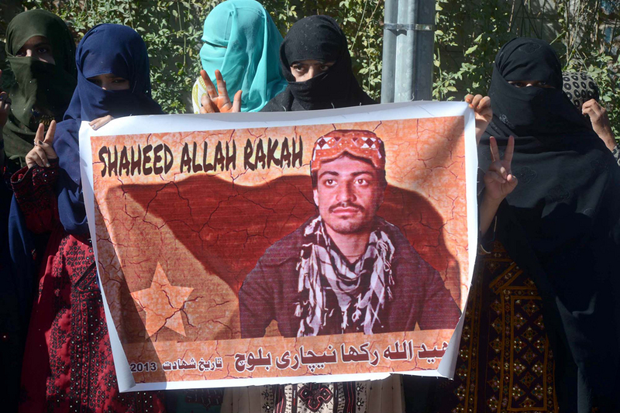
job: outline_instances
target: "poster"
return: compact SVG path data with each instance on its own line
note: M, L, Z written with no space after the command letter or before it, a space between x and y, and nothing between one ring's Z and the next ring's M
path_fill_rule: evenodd
M85 199L120 391L239 386L282 383L376 379L398 372L451 377L476 253L477 231L475 130L473 111L464 103L420 102L294 113L141 116L118 119L95 132L85 122L80 132L81 166Z

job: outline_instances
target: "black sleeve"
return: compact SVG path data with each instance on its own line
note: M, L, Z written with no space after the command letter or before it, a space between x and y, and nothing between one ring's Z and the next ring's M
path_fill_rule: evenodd
M266 281L265 274L261 259L253 270L247 276L239 292L240 321L242 338L253 338L264 337L266 329L274 318L274 299L272 285Z

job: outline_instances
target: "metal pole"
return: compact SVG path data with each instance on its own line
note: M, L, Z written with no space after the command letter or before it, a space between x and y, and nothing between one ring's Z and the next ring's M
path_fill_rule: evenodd
M383 46L382 69L381 103L387 103L394 102L395 61L396 59L396 31L389 28L396 23L398 0L385 0L384 19Z
M405 30L400 30L396 42L396 62L395 85L395 93L394 102L400 102L413 100L415 77L415 68L414 63L416 40L415 42L416 33L413 29L415 24L417 7L417 0L399 0L398 7L398 25Z
M416 38L415 73L416 77L414 95L414 100L431 100L433 82L432 77L433 71L434 49L434 34L435 12L435 0L418 0L417 20L415 25L416 33Z
M432 81L434 50L434 38L435 0L386 0L385 6L383 60L381 102L385 103L415 100L432 100Z

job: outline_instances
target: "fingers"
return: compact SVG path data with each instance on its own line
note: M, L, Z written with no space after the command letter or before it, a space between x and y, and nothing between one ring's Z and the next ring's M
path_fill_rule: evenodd
M3 92L0 93L0 102L2 102L4 104L10 105L11 103L11 101L8 95L8 93L3 91Z
M208 94L210 98L214 99L218 97L218 94L216 89L206 72L205 70L201 70L200 72L203 80L206 86L207 94Z
M201 103L199 108L199 112L200 114L204 114L208 113L206 109L206 106L208 106L208 100L206 96L206 94L203 94L201 98Z
M487 96L483 96L479 94L475 95L468 94L465 98L465 102L469 103L469 106L477 112L478 112L490 105L490 98Z
M582 109L582 114L587 115L591 118L596 118L600 117L601 109L602 109L600 105L593 99L590 100L583 104Z
M493 163L499 160L500 160L499 151L496 138L492 136L490 138L490 150Z
M93 120L88 124L95 130L97 130L105 125L114 119L111 115L107 115Z
M40 146L36 146L26 155L26 162L29 169L35 166L44 167L49 167L50 165L47 158L45 151Z
M44 152L47 159L56 159L57 155L53 147L53 143L56 127L56 122L52 121L49 127L44 141L37 141L39 147L43 149Z
M518 180L516 176L511 174L510 173L507 177L507 189L506 193L508 194L512 192L516 187L518 183Z
M482 96L482 95L477 94L479 95L475 95L471 103L471 106L476 110L478 107L483 97Z
M44 139L44 125L41 123L40 123L35 134L34 143L36 145L38 145L38 142L42 142Z
M56 122L54 119L50 124L44 140L42 141L48 145L52 145L53 143L56 127Z
M601 108L600 104L595 100L597 99L590 99L583 104L582 108Z
M501 184L506 183L506 179L501 176L500 174L495 171L489 170L486 175L487 179L486 185L487 184L488 186L489 182L487 181L494 181Z
M236 113L241 112L242 96L242 90L240 90L235 94L232 108L232 112Z
M227 90L226 86L226 82L224 80L220 71L219 70L215 70L215 74L217 85L217 89L219 93L219 96L222 100L222 107L227 107L231 105L230 99Z
M217 105L208 94L204 94L201 99L202 106L201 109L201 113L215 113L219 112Z
M483 112L491 109L491 100L489 96L483 96L479 101L477 106L478 108L478 112Z

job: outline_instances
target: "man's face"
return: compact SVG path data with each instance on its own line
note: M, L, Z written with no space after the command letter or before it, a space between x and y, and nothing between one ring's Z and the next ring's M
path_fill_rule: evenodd
M353 234L367 230L372 222L378 209L383 201L384 189L379 171L371 164L352 157L345 155L332 161L322 163L317 173L317 186L313 192L315 204L318 206L320 215L327 226L337 233L342 234Z

